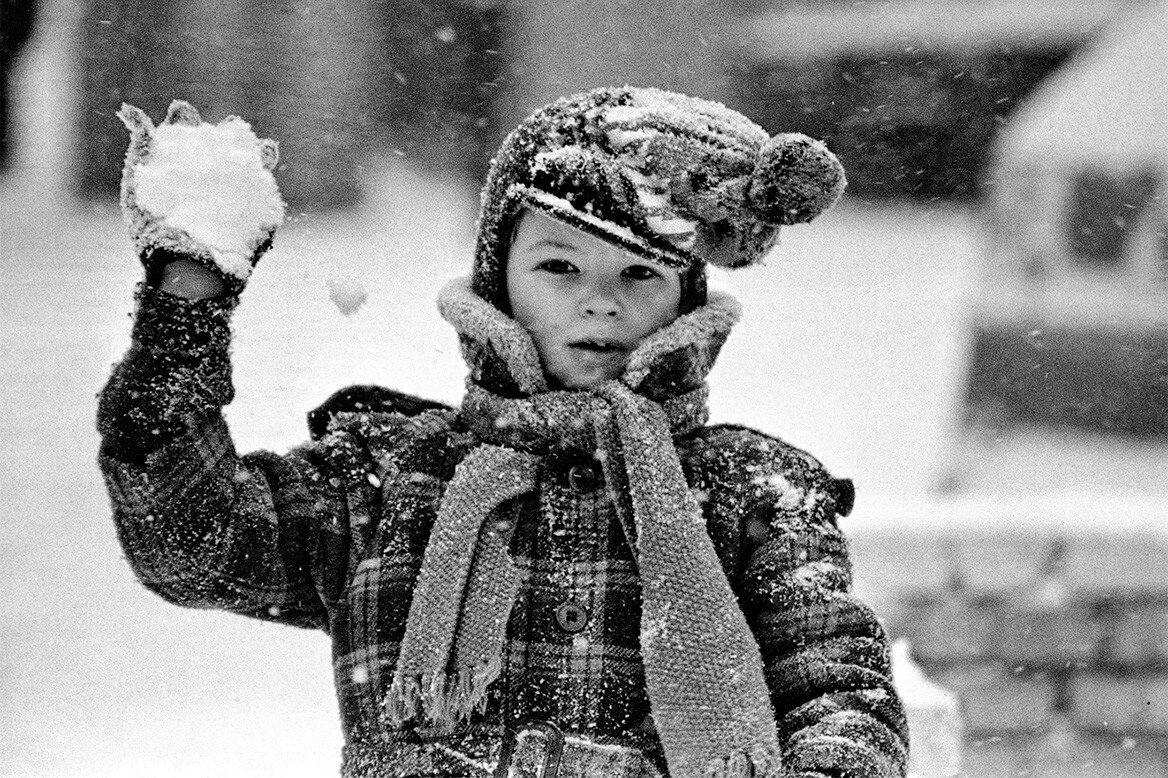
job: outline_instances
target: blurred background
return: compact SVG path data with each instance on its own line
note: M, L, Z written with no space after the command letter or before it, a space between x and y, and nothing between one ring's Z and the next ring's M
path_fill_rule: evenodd
M250 284L236 319L236 401L227 411L239 448L284 450L306 438L304 414L341 385L370 381L456 403L465 377L455 339L434 311L433 298L446 279L468 271L478 191L492 152L510 126L550 99L594 86L630 83L666 87L730 104L772 131L802 131L825 140L844 162L851 187L837 208L811 225L789 228L766 266L717 276L747 310L711 378L714 420L742 422L785 438L857 482L857 509L843 524L853 541L857 586L929 676L956 695L963 721L961 761L927 775L1168 776L1168 55L1165 0L858 0L854 2L418 0L0 0L3 100L0 105L1 370L0 464L8 483L0 496L0 775L335 775L340 744L326 636L170 607L137 585L117 546L96 461L95 394L127 344L133 285L140 274L116 206L126 132L114 114L124 100L160 119L172 98L188 99L212 122L237 113L281 145L280 181L290 218Z

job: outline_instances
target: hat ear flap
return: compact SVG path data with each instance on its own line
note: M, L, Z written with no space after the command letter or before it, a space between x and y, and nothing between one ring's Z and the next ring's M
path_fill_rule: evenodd
M808 222L832 207L842 194L846 185L844 170L839 160L822 142L799 133L783 133L768 139L761 147L748 192L748 201L760 218L772 224L785 225Z

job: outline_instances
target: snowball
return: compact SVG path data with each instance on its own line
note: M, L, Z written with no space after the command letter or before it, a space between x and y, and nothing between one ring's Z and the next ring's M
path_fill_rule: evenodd
M330 299L342 314L347 316L356 312L367 302L368 296L367 291L361 283L353 280L337 280L331 279L326 282Z
M263 165L260 142L248 123L238 117L229 117L219 124L199 124L163 123L153 130L148 158L134 166L135 196L138 206L173 227L186 232L194 241L207 247L222 272L244 279L251 273L250 260L255 250L284 220L284 204L272 173Z

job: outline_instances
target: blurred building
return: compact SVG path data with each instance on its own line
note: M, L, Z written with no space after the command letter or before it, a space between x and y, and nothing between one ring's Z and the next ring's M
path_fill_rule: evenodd
M115 194L128 135L114 114L123 101L137 105L158 121L173 98L191 101L209 121L217 121L230 114L243 115L262 137L276 137L281 144L280 182L293 208L309 204L343 204L357 197L354 158L370 125L365 99L369 91L368 51L375 43L367 4L353 0L303 5L281 0L248 0L244 2L202 2L198 0L88 0L80 31L81 89L82 110L77 112L83 144L79 185L82 194L103 199Z
M657 0L648 3L625 0L596 0L584 3L540 0L513 0L507 3L509 28L506 44L509 55L506 98L500 104L500 121L503 128L513 127L531 112L558 97L598 87L630 85L659 87L717 100L727 97L718 60L717 33L727 18L723 4L714 0Z
M172 98L187 99L213 122L233 113L247 118L261 136L276 137L281 145L280 188L294 209L346 205L361 197L361 169L371 154L384 149L428 163L464 170L482 167L493 128L493 97L498 78L500 14L492 4L398 0L307 2L287 0L88 0L79 35L82 109L77 112L81 140L79 188L83 195L98 198L116 196L127 135L114 114L124 100L160 119Z
M898 530L873 526L851 533L858 591L878 610L892 636L907 640L928 677L957 695L965 727L962 776L1048 776L1052 778L1146 778L1168 775L1168 537L1152 520L1139 530L1132 527L1131 516L1164 506L1164 500L1127 503L1076 495L1069 499L995 505L985 500L968 503L932 522L924 514Z
M1017 103L1116 11L1117 0L951 2L938 0L892 0L849 3L792 2L738 2L740 17L722 38L733 101L770 130L793 130L824 138L845 162L853 195L921 199L968 198L980 195L991 141Z
M963 775L1168 776L1168 661L1168 538L1163 529L1168 461L1168 80L1168 6L1155 0L1126 8L1022 100L989 144L982 194L987 234L984 268L971 313L965 456L954 469L951 492L905 521L902 528L879 528L854 536L858 587L885 617L891 633L911 641L916 658L932 678L957 694L967 724Z
M974 344L968 403L973 420L995 425L1014 422L1070 426L1109 434L1168 437L1168 44L1168 4L1157 0L1133 8L1049 79L1020 108L997 139L987 202L991 231L987 264L974 315Z
M1 0L0 5L0 173L8 167L11 154L12 142L10 138L12 130L11 92L13 88L10 83L13 67L33 30L36 17L36 4L30 0L19 2L15 0Z
M503 3L492 0L381 0L373 4L380 42L374 55L371 91L364 99L370 105L378 132L377 147L427 167L452 170L474 180L481 180L504 129L499 124L499 102L506 86L506 69L513 56L505 38L515 15Z

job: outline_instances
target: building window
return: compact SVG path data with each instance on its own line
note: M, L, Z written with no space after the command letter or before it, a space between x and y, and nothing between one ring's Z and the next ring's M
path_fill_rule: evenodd
M1118 174L1090 168L1078 174L1074 182L1067 225L1067 235L1070 251L1083 265L1119 268L1124 262L1127 241L1138 225L1142 211L1149 203L1156 187L1156 176L1148 171L1135 174Z

